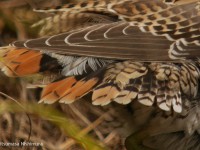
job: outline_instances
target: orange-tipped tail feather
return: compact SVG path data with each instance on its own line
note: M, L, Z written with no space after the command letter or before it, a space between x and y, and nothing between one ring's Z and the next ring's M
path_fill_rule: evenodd
M4 66L2 69L7 76L15 77L16 76L24 76L32 74L39 72L40 68L40 64L42 57L42 53L38 51L23 49L15 49L8 51L3 57L3 62Z
M42 102L50 104L55 102L61 98L61 96L62 96L78 81L74 78L76 77L67 77L69 78L65 78L65 79L54 82L48 85L44 88L42 94L40 102L39 100L40 104Z
M93 89L98 82L100 80L97 78L92 78L86 81L82 80L81 80L76 83L72 88L67 91L67 93L65 93L65 95L61 98L59 102L64 103L71 103L78 99L82 97Z

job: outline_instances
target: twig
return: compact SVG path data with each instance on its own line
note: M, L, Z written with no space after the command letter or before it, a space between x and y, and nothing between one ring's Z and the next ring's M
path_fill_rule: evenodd
M24 106L15 99L8 95L2 92L0 92L0 95L2 95L13 101L18 105L24 110L25 110ZM25 113L28 118L30 127L28 136L27 141L30 141L32 130L32 123L30 117L27 113Z
M105 113L96 120L91 124L81 131L77 136L86 134L92 130L96 127L103 121L105 117L109 112L107 112ZM69 139L67 142L61 145L60 144L60 149L68 149L73 145L76 143L73 139Z

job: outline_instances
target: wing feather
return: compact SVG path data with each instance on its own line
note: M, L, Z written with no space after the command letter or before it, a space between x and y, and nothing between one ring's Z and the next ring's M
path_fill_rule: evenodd
M61 54L81 56L90 56L102 58L127 59L132 59L142 61L172 61L168 53L172 42L166 38L162 36L154 36L150 33L142 33L138 27L130 26L130 23L118 22L113 23L97 25L86 28L64 33L50 37L30 40L23 42L17 42L13 43L13 46L20 47L25 47L27 48L50 52ZM197 57L196 53L199 48L195 45L191 45L187 51L188 52L192 51L188 57ZM180 53L180 57L185 55ZM181 35L186 34L185 32ZM193 56L194 52L196 54Z

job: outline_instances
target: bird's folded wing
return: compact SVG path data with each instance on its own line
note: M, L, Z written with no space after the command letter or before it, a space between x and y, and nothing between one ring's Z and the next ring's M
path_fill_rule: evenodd
M139 61L170 61L176 59L195 58L200 56L199 50L200 40L200 20L199 5L198 0L178 1L171 5L159 0L155 0L149 1L150 0L120 1L110 0L112 1L92 1L66 5L45 11L59 11L61 18L58 14L54 16L52 24L48 27L49 21L47 21L47 25L44 27L49 30L56 31L56 33L62 32L61 29L64 22L61 20L71 21L74 30L64 33L44 38L25 41L26 42L15 42L13 45L17 47L24 47L44 51L67 55L90 56L103 58L124 59L131 59ZM96 18L97 22L90 24L86 21L81 20L81 16L92 18ZM101 14L102 12L112 15L106 18ZM82 29L80 25L81 21L85 25ZM117 21L116 17L117 17L123 21ZM76 30L76 22L80 21L77 26ZM63 31L69 31L65 27ZM60 29L57 32L54 28ZM65 26L68 27L66 22ZM42 31L45 32L43 27ZM103 21L99 18L103 18Z
M38 50L55 53L69 55L86 56L90 56L102 58L125 59L131 59L141 61L170 61L170 48L174 41L170 41L164 36L155 36L150 33L142 32L137 26L133 26L126 22L121 21L119 22L110 23L106 24L99 24L80 29L48 37L13 43L12 45L16 47L25 47L31 49ZM187 46L187 51L177 51L179 57L189 57L191 58L200 55L198 46L194 44L190 46Z

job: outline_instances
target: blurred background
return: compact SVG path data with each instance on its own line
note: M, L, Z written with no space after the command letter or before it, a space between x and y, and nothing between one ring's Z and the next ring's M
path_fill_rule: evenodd
M59 126L55 126L52 122L38 115L28 114L29 118L27 117L26 112L11 112L13 113L5 112L0 116L0 142L21 142L26 141L43 143L43 146L31 147L0 147L0 149L20 149L63 150L78 150L85 149L81 145L83 141L76 141L76 138L63 131ZM124 148L122 144L124 139L115 130L122 125L118 118L116 111L111 105L104 107L93 106L90 102L90 98L85 97L84 100L80 100L71 105L57 104L51 105L55 110L61 112L69 121L74 123L79 128L74 135L79 134L79 132L89 135L89 138L96 142L94 144L100 145L102 149L123 150ZM31 25L51 14L39 13L34 12L33 8L52 7L72 2L69 0L0 0L0 46L5 46L16 40L21 40L38 37L39 28L31 28ZM27 103L36 104L39 99L41 90L40 88L27 88L29 82L24 78L8 78L0 71L0 103L10 102L12 98L23 104ZM66 127L70 125L66 125Z

